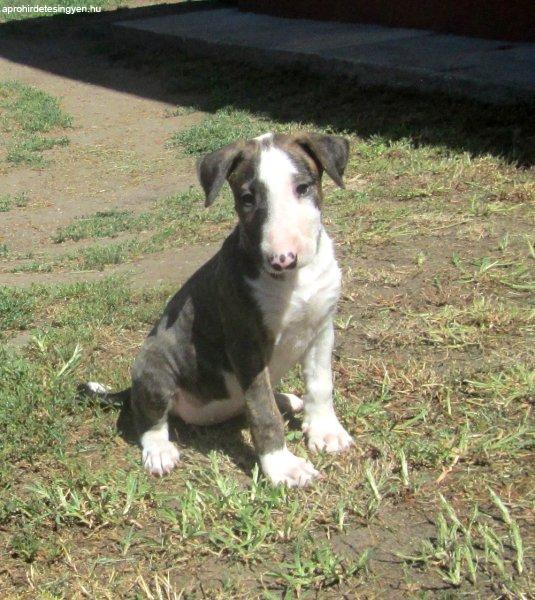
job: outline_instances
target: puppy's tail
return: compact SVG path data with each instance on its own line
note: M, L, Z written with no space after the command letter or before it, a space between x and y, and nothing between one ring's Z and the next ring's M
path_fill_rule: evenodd
M78 398L89 398L96 399L103 408L121 408L128 399L129 401L131 388L128 388L119 392L111 393L106 386L97 382L89 382L78 385Z

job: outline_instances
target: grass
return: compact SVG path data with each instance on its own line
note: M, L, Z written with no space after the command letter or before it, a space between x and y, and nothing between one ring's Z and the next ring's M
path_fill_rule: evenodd
M6 597L337 598L397 595L423 598L485 597L528 598L534 593L533 400L535 396L533 339L533 170L528 167L530 129L522 106L499 110L473 103L399 92L360 89L298 73L276 73L178 56L161 67L176 95L185 94L174 115L201 109L211 113L201 122L180 130L168 141L178 155L196 156L241 136L261 134L266 128L288 132L301 127L344 133L352 138L346 190L336 190L326 180L325 221L336 242L344 279L334 362L336 412L357 441L356 449L344 456L313 456L314 463L326 477L309 491L271 488L258 472L249 433L241 419L216 428L193 428L173 423L183 457L177 470L161 481L148 477L140 467L140 449L129 443L127 423L120 422L117 435L117 413L76 400L76 383L86 380L101 380L117 390L128 384L132 359L175 286L131 289L127 279L107 277L98 282L0 289L0 542L6 551L0 587ZM157 201L143 213L118 210L85 215L50 234L59 247L65 245L64 255L34 257L26 270L99 269L180 245L220 240L234 223L228 190L208 211L197 188ZM288 420L286 444L299 455L307 456L298 420ZM299 368L282 382L283 390L303 394Z
M192 126L178 132L171 138L169 145L173 147L180 147L188 154L199 155L214 151L234 141L238 138L245 139L251 139L269 130L277 130L283 132L288 129L279 125L268 119L257 118L246 111L235 110L231 107L225 107L211 115L197 125Z
M443 496L440 497L442 509L438 514L436 523L437 535L433 542L427 541L423 543L421 554L411 557L401 557L410 562L431 566L437 569L445 583L458 588L465 579L476 585L480 575L497 573L508 581L511 591L516 591L515 577L508 573L505 566L507 562L507 545L512 543L517 573L521 574L524 567L523 547L517 524L510 516L508 509L496 493L489 489L492 502L498 507L508 531L504 531L497 527L487 515L482 514L477 504L465 523L461 522L454 509Z
M180 247L190 243L208 242L220 239L221 233L230 230L233 220L233 212L229 194L225 193L218 203L209 209L205 209L203 197L199 190L190 189L182 193L157 201L151 209L136 215L127 211L117 211L99 212L89 216L78 218L70 224L61 228L52 236L52 240L58 244L86 239L113 238L123 234L147 234L105 245L96 244L69 252L56 258L41 257L14 268L15 272L50 272L67 268L74 269L101 270L110 265L118 264L171 247Z
M68 137L64 136L56 138L35 135L30 138L19 138L14 141L8 149L6 158L7 162L17 165L27 165L38 168L44 167L48 164L42 153L57 146L66 146L69 142Z
M137 589L152 589L147 560L167 574L173 560L192 567L217 555L219 568L228 574L227 587L232 595L250 597L260 589L266 598L313 593L339 592L373 582L374 549L366 544L350 542L361 528L382 528L394 514L403 514L406 495L436 511L436 535L424 535L406 524L395 545L382 549L400 556L412 578L423 572L467 593L493 582L512 597L528 589L530 536L526 537L524 513L531 505L529 489L521 490L534 440L528 405L535 391L529 362L500 370L490 365L468 377L411 360L402 365L383 357L336 360L336 402L342 419L359 441L358 456L315 457L327 480L313 490L298 491L268 486L255 465L247 476L229 457L240 455L251 440L240 422L215 430L190 430L177 424L186 447L181 467L164 481L149 478L139 467L139 450L116 437L114 414L76 400L77 381L97 377L119 388L127 382L132 350L139 344L171 289L131 291L125 279L109 278L97 283L1 290L3 345L0 350L0 427L5 431L0 474L8 484L1 492L0 535L8 551L10 573L29 571L35 589L65 589L76 581L97 596L112 590L117 593L134 577ZM20 328L31 332L30 344L16 352L9 348L9 337ZM289 429L287 444L303 455L302 437ZM300 391L296 372L283 384L287 390ZM472 311L492 315L490 306L478 304ZM169 589L188 585L175 575ZM405 535L413 538L419 550L410 552ZM518 482L515 496L505 495L512 481ZM514 328L519 319L513 312L506 327ZM238 578L233 569L238 567L250 575ZM89 563L82 559L90 542Z
M111 237L115 237L121 232L142 230L144 220L135 218L131 212L114 210L112 211L98 212L87 217L83 217L78 219L68 226L60 228L57 233L53 236L53 242L60 243L69 240L77 241L88 238Z
M6 212L10 211L13 207L23 208L27 205L28 201L28 197L26 193L13 194L15 195L8 194L0 196L0 212Z
M1 317L0 324L1 330L22 328L26 328L32 313L35 307L34 300L34 295L30 296L23 291L15 288L11 289L4 287L0 289L0 306L2 309L0 313Z
M15 81L0 81L0 129L3 133L4 160L14 165L27 165L39 168L47 164L44 152L56 146L65 146L69 141L65 135L49 135L63 131L72 126L72 119L61 108L57 99L42 91Z

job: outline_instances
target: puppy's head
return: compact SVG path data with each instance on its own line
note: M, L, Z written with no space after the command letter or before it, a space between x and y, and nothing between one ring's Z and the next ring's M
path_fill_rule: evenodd
M321 211L322 199L321 178L324 170L338 186L343 187L342 177L347 163L349 144L343 137L311 134L287 135L269 133L252 140L233 143L202 158L198 166L199 178L205 193L207 207L214 202L225 180L229 181L235 200L235 208L240 221L240 226L248 247L266 271L275 274L305 266L311 262L317 250L319 234L321 230Z

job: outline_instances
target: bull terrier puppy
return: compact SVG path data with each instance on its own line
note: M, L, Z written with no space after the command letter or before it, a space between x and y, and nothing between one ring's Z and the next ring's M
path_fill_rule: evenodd
M333 409L331 359L334 338L333 317L340 292L341 276L331 241L321 222L322 195L321 180L324 170L340 188L348 157L348 141L342 137L310 134L286 135L268 133L252 140L233 143L202 158L197 169L206 198L206 206L212 205L226 180L233 191L238 223L215 256L200 268L172 298L146 340L132 368L132 388L112 395L101 384L89 383L86 388L98 396L123 396L129 403L139 435L144 467L151 473L160 476L170 472L179 462L179 450L169 438L168 416L173 415L192 425L213 425L246 413L262 471L273 484L303 487L320 475L310 462L291 453L285 445L284 425L279 406L303 411L303 428L310 451L340 452L348 449L354 442L339 421ZM301 363L306 392L302 400L292 395L274 393L273 388L295 364Z

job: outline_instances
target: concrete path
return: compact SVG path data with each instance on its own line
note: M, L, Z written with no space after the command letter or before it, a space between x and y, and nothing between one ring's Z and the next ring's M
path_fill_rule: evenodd
M381 85L439 91L473 97L490 102L511 102L535 99L535 44L506 42L436 33L424 30L390 28L379 26L282 18L241 12L234 8L215 8L208 10L195 10L194 2L191 11L160 17L118 22L115 28L124 28L158 36L186 49L204 54L224 54L231 58L264 63L302 64L312 69L329 73L334 71L356 77L362 85Z

